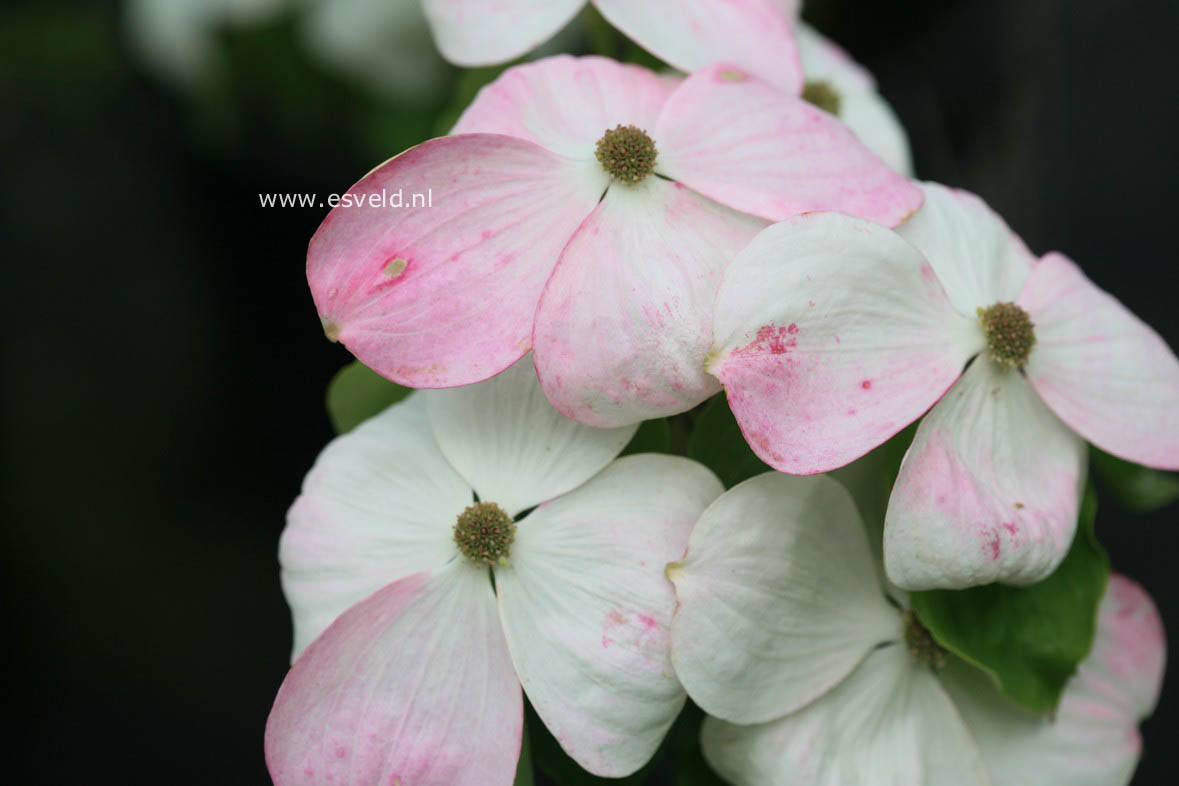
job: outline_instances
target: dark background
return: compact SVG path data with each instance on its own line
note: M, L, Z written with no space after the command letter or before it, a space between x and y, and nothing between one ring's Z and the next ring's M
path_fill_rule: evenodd
M6 2L0 12L0 234L4 269L3 412L4 709L10 723L5 781L62 784L265 784L261 730L287 663L290 624L278 583L275 551L286 508L330 430L322 405L324 385L348 355L323 339L303 277L305 246L325 210L259 208L258 192L340 192L377 162L430 134L449 96L416 107L397 106L351 86L302 54L287 23L222 36L233 64L232 78L191 95L168 89L129 53L114 3ZM873 70L911 135L918 175L975 190L997 209L1037 252L1061 248L1175 346L1179 344L1175 286L1179 118L1179 5L1172 0L978 0L870 3L859 0L813 0L807 15ZM1160 606L1173 642L1179 638L1179 534L1175 507L1146 517L1131 516L1104 494L1098 529L1116 567L1144 584ZM1156 715L1142 726L1147 746L1135 784L1172 784L1179 765L1179 677L1170 673Z

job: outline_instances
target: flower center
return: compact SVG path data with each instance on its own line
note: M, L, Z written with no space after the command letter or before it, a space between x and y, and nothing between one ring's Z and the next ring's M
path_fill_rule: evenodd
M595 155L603 167L613 178L629 185L636 184L652 173L655 165L657 154L655 143L646 132L633 125L624 126L618 125L613 129L607 130L597 143Z
M1025 310L1013 303L1005 303L999 302L985 309L979 307L978 312L979 318L987 343L988 354L996 363L1013 368L1021 368L1026 362L1035 341L1034 325Z
M516 526L511 517L497 504L490 502L479 502L468 507L458 516L454 529L454 539L460 551L469 559L477 564L506 565L510 547L514 540Z
M907 649L918 661L927 666L939 670L946 666L946 650L937 643L929 632L917 619L915 614L910 610L906 610L903 615L904 633L904 638Z
M833 115L839 116L842 103L842 98L839 92L829 82L822 80L806 82L802 96L804 100Z

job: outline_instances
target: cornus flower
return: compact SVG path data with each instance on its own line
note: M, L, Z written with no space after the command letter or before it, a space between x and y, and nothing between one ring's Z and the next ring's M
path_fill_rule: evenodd
M711 344L712 306L723 268L766 222L808 210L835 209L893 226L919 206L922 193L872 154L837 119L730 66L707 67L681 83L605 59L562 56L511 69L482 91L455 126L455 135L426 142L385 163L354 186L312 238L307 273L324 329L376 372L412 387L448 387L485 379L505 368L533 347L544 391L560 412L592 426L616 426L689 409L720 389L702 367ZM388 207L387 196L400 196L405 207Z
M687 73L722 60L774 81L796 95L802 87L801 69L789 22L797 13L797 0L591 0L593 4L610 23L665 62ZM517 58L552 36L586 5L586 0L500 0L494 4L478 0L424 0L424 7L442 55L456 64L470 66L495 64Z
M795 26L798 47L806 80L802 95L804 99L837 116L853 131L865 145L898 172L912 176L912 164L907 136L895 113L877 90L875 80L869 72L853 60L844 50L800 19Z
M813 213L768 228L738 256L727 273L716 304L716 346L709 367L727 389L729 403L751 447L772 467L794 474L812 474L844 465L888 439L936 403L922 421L903 462L887 510L884 539L888 578L905 589L954 588L993 582L1030 583L1047 576L1063 558L1075 531L1086 464L1085 438L1116 456L1153 467L1179 469L1179 362L1160 337L1107 294L1095 287L1070 260L1053 252L1038 261L978 197L929 184L924 208L895 232L845 216Z
M689 694L709 715L702 732L702 748L709 763L734 786L868 786L873 783L912 786L1123 786L1130 780L1141 746L1136 724L1152 710L1160 689L1165 653L1162 624L1148 596L1127 578L1112 576L1101 604L1094 648L1068 683L1053 717L1033 716L1004 698L984 674L942 650L913 614L885 596L855 504L841 485L827 477L801 478L767 472L733 488L709 507L693 531L685 560L668 566L680 603L672 624L673 662Z
M293 611L296 659L276 698L266 729L266 758L274 783L433 786L507 786L513 782L521 742L523 685L535 709L566 751L584 768L599 775L625 776L647 762L683 704L684 694L670 666L668 630L675 600L663 564L683 553L692 523L722 489L714 476L698 463L672 456L642 455L613 460L635 429L598 430L570 422L553 411L540 392L528 358L481 386L415 393L326 447L291 509L280 549L284 589Z

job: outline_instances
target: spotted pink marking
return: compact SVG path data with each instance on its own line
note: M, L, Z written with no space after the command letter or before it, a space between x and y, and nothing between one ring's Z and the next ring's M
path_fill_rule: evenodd
M767 325L760 328L752 342L733 351L732 358L750 358L762 355L779 355L786 354L797 345L797 335L799 331L797 324L792 323L785 327L777 327L773 325Z
M776 462L780 464L786 462L782 454L775 450L769 436L762 432L755 432L745 436L758 447L763 453L768 455Z

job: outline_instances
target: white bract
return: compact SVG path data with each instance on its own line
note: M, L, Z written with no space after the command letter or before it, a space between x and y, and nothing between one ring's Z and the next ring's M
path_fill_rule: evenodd
M667 567L680 603L672 624L673 663L690 696L709 714L701 736L708 763L737 786L1125 786L1141 751L1136 724L1152 710L1160 688L1165 652L1161 622L1148 596L1128 579L1113 575L1101 605L1094 649L1068 684L1053 718L1031 715L1004 698L983 674L941 650L913 617L892 604L879 583L867 539L852 497L834 479L765 473L733 488L709 507L693 531L685 560Z
M294 664L278 694L266 731L266 759L275 783L509 786L515 774L522 729L521 682L538 714L568 753L586 770L604 776L623 776L646 764L682 706L685 696L669 661L669 626L676 599L662 567L683 554L692 524L722 489L709 470L685 458L657 455L617 456L637 427L605 430L579 425L557 414L542 395L529 355L504 373L479 385L414 394L331 443L318 459L290 513L280 547L283 587L292 608L295 629Z

